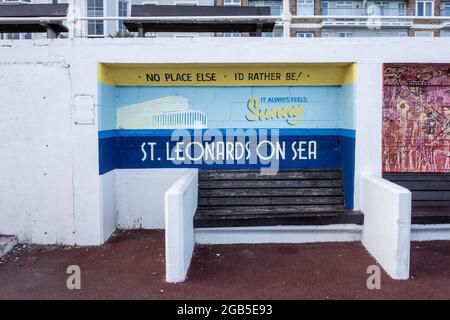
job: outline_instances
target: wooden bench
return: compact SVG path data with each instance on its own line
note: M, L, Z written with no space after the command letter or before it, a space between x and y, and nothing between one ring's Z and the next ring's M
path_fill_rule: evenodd
M450 223L450 173L384 173L383 177L388 180L404 187L410 190L412 194L412 224L439 224Z
M259 170L199 170L199 177L198 207L194 220L194 227L199 228L224 227L270 226L285 225L306 225L355 224L362 224L364 218L361 212L352 212L344 207L344 193L341 169L333 170L280 170L276 175L261 175Z

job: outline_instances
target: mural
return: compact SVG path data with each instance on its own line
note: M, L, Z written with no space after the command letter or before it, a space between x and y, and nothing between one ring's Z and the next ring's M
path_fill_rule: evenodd
M450 64L385 64L384 69L383 128L383 172L450 172Z
M354 110L355 65L349 63L324 65L314 64L146 64L99 64L99 174L103 175L115 169L181 168L228 169L294 168L317 169L342 169L343 174L346 207L353 208L354 155L355 149Z

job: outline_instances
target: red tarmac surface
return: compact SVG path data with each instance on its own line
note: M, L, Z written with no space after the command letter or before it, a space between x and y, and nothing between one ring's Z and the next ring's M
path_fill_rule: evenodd
M0 299L212 299L450 299L450 241L416 242L412 244L411 279L406 281L393 281L383 272L380 290L368 290L366 286L366 268L376 262L359 243L283 244L202 246L196 248L187 281L182 284L169 284L164 282L164 235L162 231L122 231L102 247L27 247L8 256L6 262L0 263ZM66 285L66 268L73 264L81 266L81 290L67 290Z

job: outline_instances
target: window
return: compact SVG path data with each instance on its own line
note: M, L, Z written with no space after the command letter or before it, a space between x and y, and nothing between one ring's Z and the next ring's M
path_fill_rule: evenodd
M415 37L432 37L434 36L434 32L432 31L416 31L415 33Z
M398 37L408 37L408 32L406 31L402 31L398 32Z
M314 36L314 32L297 32L297 37L302 38L313 38Z
M336 3L336 7L339 8L346 8L348 9L353 8L353 2L351 1L337 1Z
M342 15L353 15L357 13L361 14L359 13L362 13L358 11L353 9L353 1L337 1L335 5L336 7L332 10L333 12L333 14Z
M321 11L322 15L328 15L329 2L327 1L322 1L321 4Z
M222 5L227 6L241 6L241 0L224 0L224 4Z
M399 2L397 5L398 12L398 16L405 16L405 11L406 13L405 7L405 3L403 2Z
M433 16L434 6L434 2L429 0L420 0L416 2L416 12L417 16Z
M195 6L199 5L199 2L195 1L175 1L174 4L177 5L191 6Z
M270 5L270 13L271 15L275 15L276 16L281 15L282 11L282 6L280 4L276 3Z
M297 0L297 15L313 15L314 13L314 0Z
M118 2L118 16L123 17L129 16L128 15L128 1L120 0ZM127 30L125 26L124 25L122 20L121 20L118 22L119 24L118 28L121 33L127 32Z
M354 35L354 33L352 32L338 32L338 37L345 38L349 37L353 37Z
M21 39L20 38L20 34L18 33L7 33L6 35L6 39L15 40Z
M258 6L270 7L270 14L276 16L277 16L281 15L282 11L282 6L281 1L249 1L248 6L253 7L260 7Z
M379 10L379 16L388 15L389 7L389 2L374 2L374 4Z
M196 33L175 33L174 36L176 38L197 38L200 36Z
M444 16L450 16L450 2L443 2L442 4L442 8L441 15Z
M376 37L389 37L391 36L391 32L387 31L380 31L375 33Z
M223 35L223 37L239 37L242 35L238 32L224 32Z
M103 0L87 0L87 16L90 17L102 17L104 14L104 7ZM89 20L88 23L88 36L104 36L104 21L102 20Z
M281 37L283 36L283 32L281 31L275 31L271 32L264 32L262 33L262 37Z
M331 33L327 31L328 32L323 32L321 33L321 37L326 37L324 38L331 37Z

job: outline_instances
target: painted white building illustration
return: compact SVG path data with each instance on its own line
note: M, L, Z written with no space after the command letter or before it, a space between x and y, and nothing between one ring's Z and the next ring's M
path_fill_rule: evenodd
M151 100L136 104L129 105L117 109L117 129L151 129L198 128L207 128L207 118L206 114L200 111L190 109L187 98L176 96L169 96L167 97Z

